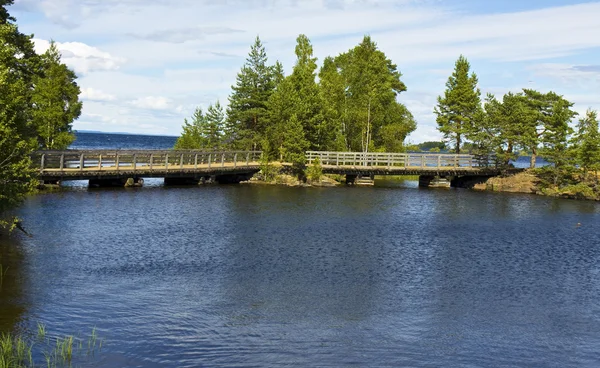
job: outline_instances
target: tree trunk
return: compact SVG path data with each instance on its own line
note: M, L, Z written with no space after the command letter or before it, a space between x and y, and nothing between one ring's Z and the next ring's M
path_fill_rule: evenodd
M513 144L512 142L508 142L508 144L506 152L506 158L504 164L506 166L508 166L510 162L511 157L513 153Z
M370 116L371 102L369 98L368 107L368 112L367 127L366 140L366 144L364 152L368 152L370 140Z
M537 148L535 147L533 147L530 161L530 168L533 169L536 167L537 152Z
M462 142L460 133L457 133L456 142L456 146L455 150L456 154L460 154L460 147Z

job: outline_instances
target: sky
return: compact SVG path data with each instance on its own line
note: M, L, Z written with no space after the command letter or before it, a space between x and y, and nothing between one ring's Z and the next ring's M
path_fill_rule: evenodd
M318 61L345 52L359 43L368 34L397 66L408 89L397 97L415 116L418 128L407 138L410 143L441 139L433 110L458 57L466 56L478 78L482 97L491 92L499 97L508 92L531 88L544 92L553 90L575 104L574 109L582 115L588 108L600 109L600 1L532 0L16 0L8 11L15 17L22 33L33 34L36 50L40 53L46 50L51 39L57 42L63 61L77 73L83 104L82 116L74 123L74 129L166 135L179 135L184 118L189 117L197 106L204 108L217 101L226 104L237 74L244 63L254 39L259 36L264 43L270 63L281 60L287 74L291 73L295 60L294 49L297 36L303 33L310 38Z

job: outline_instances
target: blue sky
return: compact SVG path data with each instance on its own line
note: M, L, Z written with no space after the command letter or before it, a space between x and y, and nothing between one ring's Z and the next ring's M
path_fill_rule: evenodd
M57 41L65 62L78 73L84 104L83 115L74 125L75 129L178 135L184 118L190 115L196 106L204 107L217 100L226 105L230 89L256 35L261 36L271 61L280 60L289 74L293 66L295 41L298 34L304 33L311 39L319 61L346 51L360 42L364 34L369 34L384 52L398 65L408 90L398 98L407 105L417 120L418 128L408 139L412 142L439 139L433 109L458 56L464 53L477 74L483 95L490 92L501 97L505 92L529 88L545 91L553 90L575 103L575 109L581 113L589 108L600 109L600 1L530 0L169 0L17 0L9 11L16 17L22 32L35 34L36 49L43 53L50 39Z

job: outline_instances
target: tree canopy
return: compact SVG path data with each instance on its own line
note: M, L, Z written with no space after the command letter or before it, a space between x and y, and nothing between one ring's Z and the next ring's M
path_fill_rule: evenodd
M455 148L456 153L460 153L461 145L465 137L476 132L476 127L482 117L481 106L480 91L477 86L478 80L476 74L470 71L470 64L466 58L461 55L456 62L454 71L447 81L444 95L438 97L438 104L434 110L437 116L436 120L440 131L448 141L452 142Z
M21 33L16 24L16 19L9 14L7 7L13 4L13 0L1 0L0 6L0 227L13 227L16 220L8 215L9 211L16 206L35 185L35 172L32 168L30 156L33 150L40 148L62 149L67 147L73 139L71 128L73 121L78 118L81 111L81 104L78 99L79 89L75 81L76 75L61 62L59 52L54 42L48 51L41 55L35 53L31 36Z

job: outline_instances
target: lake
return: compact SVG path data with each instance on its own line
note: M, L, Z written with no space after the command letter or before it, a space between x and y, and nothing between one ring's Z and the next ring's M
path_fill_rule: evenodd
M143 188L91 190L77 185L67 191L30 197L17 212L33 237L0 238L0 262L6 271L0 291L0 331L35 331L37 322L43 322L51 335L86 334L95 327L104 340L102 349L83 366L104 367L248 367L310 366L333 367L598 367L600 360L600 204L515 194L483 193L458 189L419 189L414 182L381 181L374 187L299 188L259 185L210 186L182 188L151 185Z

